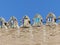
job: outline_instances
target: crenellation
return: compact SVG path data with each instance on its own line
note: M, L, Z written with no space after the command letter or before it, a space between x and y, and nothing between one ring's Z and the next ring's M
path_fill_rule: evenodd
M7 45L9 44L14 45L18 45L16 44L22 45L20 44L25 45L53 45L57 44L58 45L58 42L60 45L59 41L60 43L60 23L55 22L58 20L60 20L60 16L57 20L55 14L51 13L49 13L46 18L46 22L44 25L43 20L43 19L41 15L37 14L35 16L32 20L34 21L32 21L33 23L32 25L31 23L30 19L31 20L27 15L23 17L21 21L20 20L21 24L19 27L18 22L16 18L17 17L12 16L8 22L6 22L4 18L0 18L0 39L1 41L0 42L3 42L5 45L7 42ZM6 40L6 41L5 42L5 40Z
M36 14L34 18L32 19L33 21L32 20L33 24L32 25L30 19L27 15L25 16L24 16L20 22L21 24L19 27L18 22L16 18L17 17L12 16L8 22L6 22L4 18L0 18L0 28L4 27L3 28L5 27L6 29L9 28L14 28L25 27L25 28L33 26L31 27L39 27L43 25L49 25L53 26L51 25L56 25L60 23L56 23L57 19L59 22L60 18L60 17L56 18L55 14L51 13L49 13L46 18L46 23L45 24L43 23L43 19L41 15L40 14ZM2 25L2 23L3 23L3 24Z

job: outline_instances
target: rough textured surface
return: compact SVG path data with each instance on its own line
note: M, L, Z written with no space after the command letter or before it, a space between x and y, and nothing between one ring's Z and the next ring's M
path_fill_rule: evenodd
M27 28L13 29L4 30L6 29L0 29L0 45L60 45L60 25L56 25L58 26L53 27L55 26L48 26L34 27Z

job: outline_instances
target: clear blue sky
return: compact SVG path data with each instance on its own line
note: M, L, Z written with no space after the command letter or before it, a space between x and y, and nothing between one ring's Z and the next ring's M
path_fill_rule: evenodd
M57 17L60 15L60 0L0 0L0 16L4 17L6 20L10 20L8 19L12 16L15 16L19 21L24 15L28 14L27 15L32 19L36 13L42 14L40 15L45 19L47 15L49 12L53 12Z

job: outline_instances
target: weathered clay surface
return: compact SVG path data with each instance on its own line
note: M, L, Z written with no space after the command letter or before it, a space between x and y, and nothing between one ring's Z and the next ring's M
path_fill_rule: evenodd
M4 30L6 29L0 29L0 45L60 45L60 25L56 25L58 26L53 27L55 26L48 26L34 27L27 28L13 29Z

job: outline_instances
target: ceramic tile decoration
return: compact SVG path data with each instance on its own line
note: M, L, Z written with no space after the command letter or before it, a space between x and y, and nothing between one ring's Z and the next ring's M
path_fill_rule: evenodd
M33 19L33 23L34 21L33 26L41 26L42 22L43 19L42 19L41 15L38 14L37 13Z
M30 26L31 22L28 16L26 14L26 17L25 15L21 21L22 23L22 27L30 27L31 25Z

